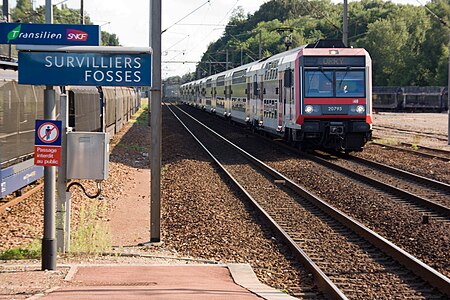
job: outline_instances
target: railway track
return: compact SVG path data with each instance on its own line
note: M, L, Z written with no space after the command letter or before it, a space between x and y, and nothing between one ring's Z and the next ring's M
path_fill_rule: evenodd
M407 172L402 170L361 158L352 156L348 159L336 159L337 157L329 154L309 157L312 160L327 167L331 168L347 176L376 188L383 192L389 193L393 199L414 206L420 213L424 215L424 221L431 217L437 220L443 220L450 221L450 185Z
M374 125L372 129L379 130L387 130L394 131L402 133L406 133L411 134L417 136L431 138L444 141L447 141L447 136L443 134L431 132L427 132L414 130L410 129L401 129L389 126Z
M42 189L44 184L43 183L39 183L24 193L19 196L16 196L12 198L4 203L0 204L0 213L2 213L8 209L9 208L20 203L25 200L32 195Z
M446 162L450 161L450 151L439 149L428 147L421 145L415 145L410 143L402 142L398 143L398 145L392 145L382 142L382 138L373 136L372 144L378 146L405 152L414 154L415 155L419 155L423 157L428 158L437 159Z
M444 296L434 288L438 286L442 293L450 294L450 280L367 228L343 214L268 166L244 151L240 150L197 123L183 113L176 111L178 118L187 123L198 133L196 139L204 144L204 148L215 160L240 188L245 188L242 192L250 200L266 222L270 222L271 226L278 234L278 238L282 240L296 253L296 257L306 265L314 275L316 281L325 293L336 299L373 297L384 294L386 298L411 298L421 294L423 297ZM290 290L296 290L295 286Z

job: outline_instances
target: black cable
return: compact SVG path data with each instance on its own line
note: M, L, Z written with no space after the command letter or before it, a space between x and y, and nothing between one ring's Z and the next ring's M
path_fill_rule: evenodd
M69 184L66 190L66 192L69 192L70 188L75 185L80 187L86 196L91 199L94 199L100 196L102 191L102 189L101 182L97 182L97 185L98 189L97 194L93 195L89 195L86 191L82 184L81 184L78 182L73 182Z

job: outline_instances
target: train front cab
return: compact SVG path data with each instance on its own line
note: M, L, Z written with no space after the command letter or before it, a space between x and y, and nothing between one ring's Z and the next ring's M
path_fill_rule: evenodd
M307 147L311 146L315 148L319 147L327 149L342 150L346 152L355 151L361 151L366 142L371 139L372 122L371 107L371 60L368 54L364 49L343 48L331 48L315 49L305 48L300 51L296 63L297 75L295 84L297 85L296 93L297 105L296 110L298 114L296 122L298 129L293 131L292 139L301 145Z

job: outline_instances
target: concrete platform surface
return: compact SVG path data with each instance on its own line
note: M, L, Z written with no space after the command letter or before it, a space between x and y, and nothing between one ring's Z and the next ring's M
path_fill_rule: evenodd
M60 300L73 299L192 299L240 299L244 300L259 299L279 300L284 299L296 299L279 291L260 283L249 264L211 265L190 265L84 265L72 266L66 278L67 283L64 287L51 289L44 294L35 295L29 299L35 300L40 299L56 299Z

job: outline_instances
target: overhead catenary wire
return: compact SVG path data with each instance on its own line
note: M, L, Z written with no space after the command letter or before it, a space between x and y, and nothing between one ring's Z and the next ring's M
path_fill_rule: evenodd
M173 24L168 27L161 32L161 34L165 33L168 30L179 23L180 22L188 17L200 9L207 4L211 2L211 0L207 0L207 1L189 13L185 16L180 19Z
M224 27L223 22L225 19L235 7L238 3L241 0L236 0L236 1L221 20L215 26L220 27ZM208 1L197 8L184 17L173 24L163 31L164 32L168 30L170 28L176 25L182 25L178 22L180 22L188 16L195 12L196 11L209 2L210 1ZM198 47L200 46L200 43L196 43L193 48L188 49L183 53L187 53L192 51ZM194 25L196 26L205 26L205 27L209 26L213 26L215 25L213 24L196 24ZM175 56L168 60L166 62L172 61L178 57L179 57L180 53L179 53L175 55ZM215 29L212 29L207 35L202 38L205 39L213 33ZM183 25L193 25L195 24L184 24ZM230 25L225 25L225 27L228 26Z
M430 14L438 20L439 20L439 22L445 26L450 29L450 26L447 21L440 17L435 13L425 4L425 5L420 2L422 1L416 0L419 4L423 6Z

